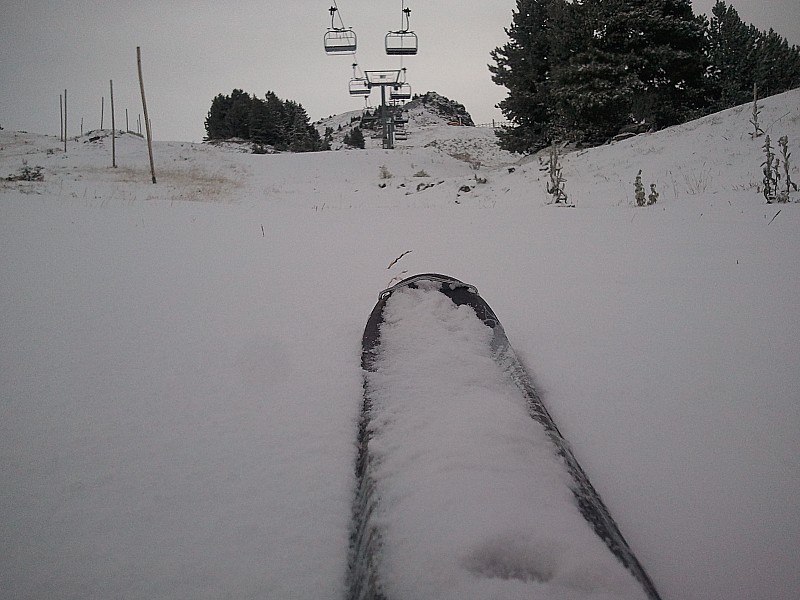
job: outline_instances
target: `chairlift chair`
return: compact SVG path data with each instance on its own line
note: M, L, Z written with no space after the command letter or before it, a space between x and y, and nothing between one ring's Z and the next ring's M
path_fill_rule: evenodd
M401 56L416 55L418 51L418 37L413 31L403 30L398 31L391 31L386 34L385 39L385 50L387 55Z
M385 49L387 55L398 55L402 56L409 55L416 55L418 50L418 39L415 33L410 30L410 18L411 8L405 8L403 3L401 13L401 29L396 31L389 31L385 37Z
M411 87L408 83L403 83L392 87L390 91L390 100L410 100L412 96L412 92Z
M328 30L324 36L324 44L325 52L330 55L345 54L355 54L357 46L357 38L355 32L351 29L345 29L336 28Z
M331 25L324 37L324 46L326 53L331 55L344 54L355 54L357 47L357 38L355 32L350 28L345 28L340 16L339 19L341 27L336 27L335 19L338 9L332 6L329 10L331 17Z
M371 93L371 87L369 83L366 78L361 78L355 77L349 81L349 91L350 95L355 96L369 96Z

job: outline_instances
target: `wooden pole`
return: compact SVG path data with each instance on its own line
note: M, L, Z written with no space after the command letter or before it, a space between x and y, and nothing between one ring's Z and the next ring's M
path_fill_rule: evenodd
M100 130L102 130L104 125L104 96L102 96L101 99L101 115Z
M67 117L68 113L67 106L67 89L65 89L64 94L64 151L66 154L67 148Z
M116 135L115 130L115 116L114 107L113 84L113 80L110 80L110 95L111 113L112 135L112 168L116 168L115 139Z
M125 111L126 125L126 132L130 132L129 123L129 119L128 110L126 107Z
M64 140L64 118L63 99L63 95L59 94L60 126L60 141L63 142Z
M141 59L141 52L140 47L137 46L137 64L140 86L142 101L149 155L152 179L153 184L156 184L156 178L154 166L152 147L152 140L150 120L149 121L145 95L145 91L142 74Z

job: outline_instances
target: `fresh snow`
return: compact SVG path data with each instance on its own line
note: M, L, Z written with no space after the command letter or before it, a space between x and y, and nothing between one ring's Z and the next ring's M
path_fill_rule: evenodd
M688 124L590 150L567 153L564 159L565 190L575 209L548 205L542 160L508 155L486 143L489 130L409 122L410 136L397 149L255 156L206 145L172 142L154 144L158 185L150 183L145 142L129 134L117 139L117 169L112 169L109 132L69 141L66 155L56 137L0 131L0 177L17 174L24 165L43 167L44 182L0 182L0 594L18 599L127 598L341 598L344 593L358 417L362 395L359 338L379 291L406 274L439 271L475 285L499 316L515 349L528 366L554 419L664 599L780 600L800 596L800 462L800 283L798 194L789 205L766 205L759 191L763 138L750 139L749 107L739 107ZM796 157L800 141L800 90L763 100L760 121L774 141L786 134ZM458 556L517 556L533 550L506 535L510 522ZM655 182L661 197L654 207L633 207L633 181L640 168L645 186ZM477 486L487 485L499 473L476 474ZM497 507L485 506L492 521L506 518ZM531 423L510 424L509 435Z

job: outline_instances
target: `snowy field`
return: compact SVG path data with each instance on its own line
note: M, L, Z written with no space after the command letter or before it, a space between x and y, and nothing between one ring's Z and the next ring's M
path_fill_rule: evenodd
M800 597L800 265L800 194L790 204L766 205L760 190L763 137L751 140L750 107L740 107L669 130L566 156L566 192L576 208L549 206L540 159L506 155L490 145L492 130L446 127L420 117L398 149L256 156L205 145L174 142L155 143L157 186L150 182L145 141L127 134L117 140L117 169L111 169L111 138L69 140L66 155L56 137L0 131L0 178L41 166L44 181L0 181L0 595L12 599L340 599L344 592L358 416L362 397L360 335L379 292L397 278L421 272L444 272L476 286L501 320L512 344L530 369L554 418L665 600L781 600ZM764 100L760 122L774 142L785 134L800 165L800 90ZM635 208L633 180L640 168L646 189L654 182L660 195L655 207Z

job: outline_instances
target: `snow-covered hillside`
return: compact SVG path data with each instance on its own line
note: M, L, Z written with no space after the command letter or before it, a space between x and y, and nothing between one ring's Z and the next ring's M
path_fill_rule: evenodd
M763 137L750 139L749 107L741 107L670 129L564 157L565 190L575 209L548 205L542 160L506 154L492 145L492 130L409 122L409 136L393 152L375 148L308 154L251 155L203 144L155 143L156 185L151 184L145 141L133 135L117 138L117 169L111 169L111 139L104 133L69 141L66 155L55 137L0 131L0 178L41 167L43 181L0 181L0 596L14 599L341 598L344 590L358 415L361 401L360 336L378 292L404 273L443 272L475 285L502 321L513 346L524 359L558 425L665 599L782 600L800 595L796 558L800 553L800 324L800 195L788 204L766 204L760 190ZM774 141L787 134L796 158L800 147L800 89L764 100L759 120ZM633 180L641 168L644 186L654 183L660 195L656 206L635 208Z

